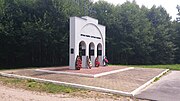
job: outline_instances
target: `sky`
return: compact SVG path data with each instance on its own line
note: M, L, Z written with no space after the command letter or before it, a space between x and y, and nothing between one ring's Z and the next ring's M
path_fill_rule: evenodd
M177 16L178 10L176 8L177 5L180 5L180 0L135 0L138 5L140 5L140 8L143 4L144 5L149 8L151 8L153 5L160 6L160 5L166 9L167 13L169 13L170 16L172 16L172 20L175 20ZM122 4L127 1L131 1L131 2L134 0L103 0L108 2L111 3L112 3L116 5L117 4ZM93 0L95 2L99 0Z

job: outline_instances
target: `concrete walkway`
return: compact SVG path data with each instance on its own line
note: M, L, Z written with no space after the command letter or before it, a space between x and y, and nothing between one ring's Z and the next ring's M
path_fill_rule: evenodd
M158 101L179 101L180 99L180 71L172 71L167 75L162 77L160 80L156 82L145 90L139 94L135 96L138 98L153 100Z

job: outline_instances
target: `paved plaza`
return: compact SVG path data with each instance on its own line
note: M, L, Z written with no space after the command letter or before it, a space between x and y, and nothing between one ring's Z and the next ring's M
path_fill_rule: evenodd
M104 88L105 89L116 90L130 93L158 75L165 71L164 69L155 69L136 68L132 69L120 72L114 73L107 75L95 78L86 77L74 75L61 74L53 73L49 73L36 71L36 69L29 69L13 70L3 71L4 73L20 75L21 76L26 76L30 77L43 79L57 81L69 83L78 84L88 86ZM82 73L86 73L88 71L104 71L102 70L97 70L100 69L105 69L103 70L107 72L107 70L109 71L113 70L117 70L118 67L120 69L129 68L125 66L113 67L115 66L106 66L108 67L93 68L90 70L75 71L79 72L86 71ZM65 67L55 67L58 68L67 68ZM54 68L50 68L49 70L54 70ZM48 68L44 68L42 69L46 69ZM68 70L71 71L73 70ZM66 69L65 71L67 71Z

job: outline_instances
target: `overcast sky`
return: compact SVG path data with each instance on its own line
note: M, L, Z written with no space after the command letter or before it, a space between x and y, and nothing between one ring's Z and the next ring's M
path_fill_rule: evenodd
M177 16L178 11L177 11L176 7L179 3L180 6L180 0L135 0L137 4L141 6L141 5L145 5L146 7L150 8L154 5L158 6L162 5L170 15L170 17L171 15L174 20ZM117 4L121 4L127 1L134 1L132 0L103 0L109 2L110 3ZM99 0L94 0L95 2Z

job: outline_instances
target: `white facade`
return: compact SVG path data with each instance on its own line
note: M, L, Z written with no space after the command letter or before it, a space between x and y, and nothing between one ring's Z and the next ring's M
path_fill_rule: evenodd
M70 17L70 41L69 58L69 63L70 69L75 69L75 64L76 58L78 55L81 56L82 60L82 67L85 68L87 67L87 56L90 57L91 62L92 60L93 67L95 64L95 58L98 56L100 64L101 65L103 65L103 56L105 56L105 26L98 24L98 20L87 16L85 16L81 18L77 17Z

